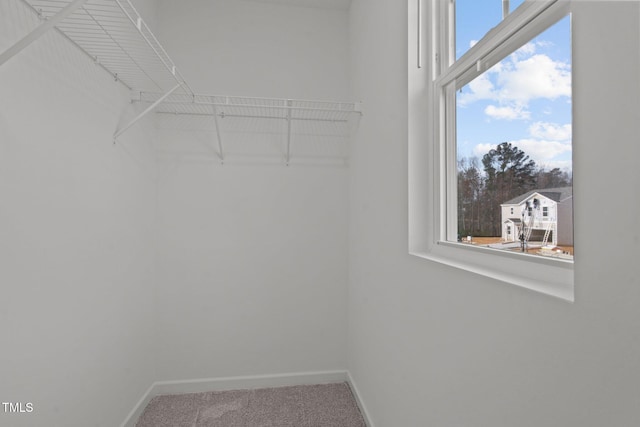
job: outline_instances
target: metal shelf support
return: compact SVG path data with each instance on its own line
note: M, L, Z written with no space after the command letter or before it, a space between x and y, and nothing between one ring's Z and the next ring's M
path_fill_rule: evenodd
M291 112L292 100L287 100L286 103L288 108L287 109L287 113L286 117L287 123L287 144L286 161L286 165L288 166L290 162L290 157L291 137L291 133L292 121Z
M224 153L221 136L220 132L220 128L218 120L218 115L217 110L215 105L212 105L215 128L217 137L219 153L219 157L222 164L224 164Z
M74 12L84 4L88 0L74 0L55 15L45 21L27 35L3 52L0 56L0 66L39 38L49 30L53 28L59 23Z
M142 112L133 119L126 125L121 128L114 133L113 140L114 144L119 136L127 130L146 115L155 108L165 99L170 95L176 90L181 87L183 83L179 83L174 87L149 106Z

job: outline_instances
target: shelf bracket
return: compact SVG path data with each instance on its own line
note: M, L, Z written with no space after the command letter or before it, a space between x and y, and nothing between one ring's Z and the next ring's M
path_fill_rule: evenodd
M212 105L214 115L213 113L216 132L218 144L219 154L219 156L221 163L224 163L224 152L221 137L219 124L218 120L218 116L217 109L215 105Z
M182 86L182 83L179 83L153 103L142 112L133 119L126 125L115 132L113 138L114 144L119 136L127 130L146 115L155 108L170 95L176 90Z
M45 33L67 17L83 5L88 0L74 0L55 15L45 21L20 40L0 54L0 66L39 38Z
M287 99L286 103L288 108L287 109L287 114L286 118L287 122L287 140L286 161L286 165L289 166L290 160L291 135L291 129L292 125L291 112L292 101Z

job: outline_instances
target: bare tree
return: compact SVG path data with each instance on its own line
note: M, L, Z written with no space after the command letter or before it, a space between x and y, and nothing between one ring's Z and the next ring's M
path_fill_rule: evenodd
M570 173L562 170L558 168L554 168L550 170L548 170L542 166L537 172L536 181L536 188L542 189L547 188L553 188L571 186L572 184L572 177Z
M478 233L481 229L480 219L481 209L482 195L484 184L484 180L479 166L479 162L478 158L474 157L470 159L463 158L458 161L458 226L459 234L464 235Z

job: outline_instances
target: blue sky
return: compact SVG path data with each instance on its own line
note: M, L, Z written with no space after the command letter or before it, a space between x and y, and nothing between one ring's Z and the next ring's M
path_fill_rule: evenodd
M457 92L457 131L458 157L480 157L498 144L507 141L522 149L540 166L571 170L571 77L570 18L567 16ZM456 56L460 56L502 19L502 0L456 0ZM511 0L511 10L517 7L524 0Z

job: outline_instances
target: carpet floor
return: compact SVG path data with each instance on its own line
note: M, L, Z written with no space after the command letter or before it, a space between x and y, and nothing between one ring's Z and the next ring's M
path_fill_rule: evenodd
M347 383L312 385L230 391L158 396L152 399L137 422L136 427L366 427L353 395Z

